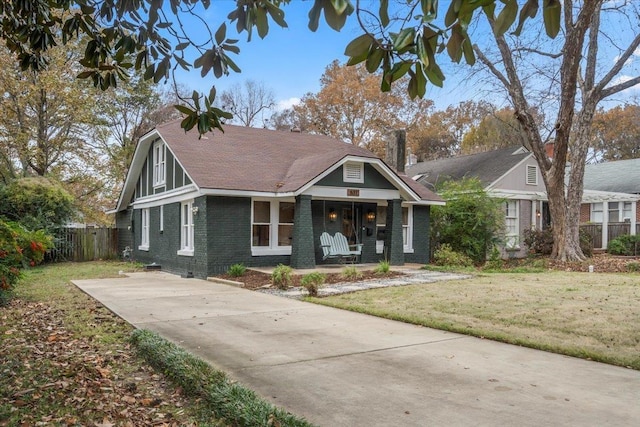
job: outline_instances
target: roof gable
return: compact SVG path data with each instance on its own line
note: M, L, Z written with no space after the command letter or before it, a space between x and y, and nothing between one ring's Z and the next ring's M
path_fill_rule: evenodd
M498 180L532 154L519 145L501 149L469 155L448 158L418 163L408 168L407 175L412 177L422 184L433 188L440 182L447 179L459 180L468 177L474 177L479 179L485 187L490 185Z
M439 197L428 190L416 188L401 177L370 151L334 139L327 136L225 125L225 133L208 134L199 139L196 132L185 132L180 126L180 121L173 121L158 126L140 140L117 210L123 209L123 201L132 196L130 178L138 173L135 169L145 161L149 145L160 137L192 181L200 191L213 190L291 195L320 179L348 159L356 159L368 163L375 163L378 169L384 169L383 175L397 187L401 187L416 201L425 200L442 201Z

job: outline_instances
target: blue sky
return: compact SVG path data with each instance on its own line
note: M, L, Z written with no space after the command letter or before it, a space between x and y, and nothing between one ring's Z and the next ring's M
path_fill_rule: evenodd
M348 19L344 28L339 32L334 31L322 19L318 31L314 33L308 29L308 12L312 4L308 1L294 1L284 8L289 28L284 29L271 24L269 34L261 40L255 32L251 42L246 43L246 33L239 35L240 55L230 55L242 71L217 79L212 75L201 78L198 70L179 74L178 80L191 89L207 91L212 84L216 86L218 93L231 86L249 79L262 82L274 92L277 102L288 104L290 100L298 98L309 92L317 92L320 88L319 80L325 69L334 59L345 63L344 49L351 40L361 34L355 19ZM461 91L455 84L455 75L446 72L447 78L444 89L432 87L428 90L426 97L434 100L439 108L446 108L449 104L458 102L468 95L469 87ZM209 18L213 31L233 6L233 2L223 0L212 2L211 9L204 14ZM234 38L237 34L234 28L228 28L227 37Z
M349 18L344 28L339 32L333 31L321 18L320 27L315 34L308 29L308 12L312 5L310 1L294 0L284 9L289 28L282 29L274 23L265 39L260 39L255 31L251 42L246 42L246 32L238 36L234 27L228 28L226 36L239 39L240 55L230 55L242 71L217 79L211 74L202 79L198 70L178 73L178 81L193 90L207 91L211 85L215 85L219 93L235 84L249 79L261 82L273 90L277 102L284 106L289 106L292 100L298 99L308 92L317 92L320 88L319 80L326 66L334 60L345 61L344 48L354 38L361 34L355 19ZM443 89L429 85L425 97L433 100L438 110L465 100L488 100L500 106L505 106L504 95L483 84L482 77L471 77L470 67L452 65L444 53L439 60L447 78ZM234 1L226 0L211 1L211 8L202 13L214 32L233 7ZM631 89L606 103L607 108L639 93L638 89ZM616 34L624 39L632 36L638 29L631 29L631 34ZM634 65L640 63L640 52L633 57ZM619 78L626 78L624 71ZM637 72L637 65L632 68ZM477 41L483 42L480 36Z

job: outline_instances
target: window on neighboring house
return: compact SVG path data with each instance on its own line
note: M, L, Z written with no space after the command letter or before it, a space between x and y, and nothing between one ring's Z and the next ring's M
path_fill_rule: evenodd
M538 167L535 165L527 165L526 170L526 184L529 185L538 185Z
M346 162L343 166L343 181L346 183L364 183L364 163L350 162Z
M290 254L292 242L295 211L295 203L291 202L287 202L254 200L252 208L252 251L254 255L286 254Z
M149 219L150 221L149 212L149 208L141 209L141 241L140 245L138 249L143 250L149 250Z
M386 230L386 224L387 206L377 206L376 219L376 253L383 253L385 236Z
M625 222L630 221L633 215L632 206L632 202L624 202L623 205L622 221Z
M159 231L162 232L163 232L164 228L164 207L162 204L159 208Z
M154 144L153 149L153 187L164 185L166 177L165 178L166 170L166 154L165 143L159 141Z
M194 252L194 223L193 218L194 214L193 209L193 200L181 203L180 227L181 243L181 248L178 252L178 255L192 256Z
M591 206L591 210L590 221L594 223L602 223L603 221L603 203L592 203Z
M519 228L518 201L514 200L510 200L505 202L505 248L519 248Z
M608 222L610 223L614 223L621 222L620 213L620 206L619 202L609 202L608 205Z

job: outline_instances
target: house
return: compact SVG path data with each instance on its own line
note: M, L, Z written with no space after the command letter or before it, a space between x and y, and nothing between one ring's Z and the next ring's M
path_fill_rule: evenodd
M384 258L397 265L406 262L427 263L429 254L429 222L430 206L445 203L436 194L415 182L367 150L323 136L225 125L225 132L205 135L200 140L196 132L185 133L178 120L158 126L140 139L115 210L121 250L128 246L134 259L147 263L155 262L165 270L202 277L225 272L232 264L241 263L247 266L272 266L282 263L297 268L312 268L324 262L320 236L323 232L344 234L351 244L363 244L358 262L376 262ZM396 147L397 157L404 160L404 147ZM403 161L390 163L405 165Z
M594 248L606 248L609 241L622 234L640 234L640 170L640 159L632 159L585 165L584 184L584 195L581 206L580 220L583 228L593 236Z
M545 188L541 173L533 154L520 145L506 148L474 154L423 162L408 166L407 174L419 183L432 190L441 182L449 179L458 180L469 177L477 178L481 181L487 193L492 197L504 199L505 225L505 242L503 255L518 257L525 257L527 249L522 244L524 231L533 228L542 228L550 225L550 219Z

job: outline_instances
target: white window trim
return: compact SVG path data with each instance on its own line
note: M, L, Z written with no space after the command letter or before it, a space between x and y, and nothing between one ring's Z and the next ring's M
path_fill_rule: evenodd
M278 246L279 218L279 206L280 202L289 203L295 203L295 200L281 200L281 201L265 198L252 198L251 209L251 224L250 243L252 256L288 255L291 255L292 251L292 246ZM253 246L253 227L255 223L254 220L254 202L270 202L269 246Z
M514 250L520 250L520 234L519 230L520 226L519 227L520 217L520 204L518 200L507 200L506 203L514 202L515 210L515 215L507 217L505 211L505 219L509 218L510 219L515 219L515 233L508 234L505 225L505 249ZM508 245L507 242L510 236L515 238L515 245Z
M360 162L345 162L343 165L343 182L348 183L364 183L364 163ZM359 167L359 178L355 178L349 177L347 172L349 167Z
M525 181L527 185L533 185L537 186L538 184L538 166L536 165L526 165L526 174ZM532 181L528 178L530 178L530 169L533 169L533 174L534 180Z
M403 224L403 238L404 236L404 231L406 227L407 233L407 240L406 244L403 244L404 253L414 253L413 244L413 208L412 204L407 206L402 206L408 208L408 224L406 225Z
M408 205L406 206L402 206L402 208L408 208L408 223L405 227L404 223L402 226L403 232L403 253L414 253L413 242L413 205ZM384 240L376 240L376 254L382 254L384 251ZM404 231L406 227L408 235L407 244L404 244ZM376 215L376 235L378 226L386 226L386 224L382 224L377 222L377 213ZM388 206L380 204L379 207Z
M189 201L182 202L180 206L180 245L181 249L177 251L177 255L186 256L194 256L194 225L193 200L187 200ZM187 223L185 224L183 216L185 206L187 207L187 211L189 214L187 218ZM188 244L185 243L185 225L189 233L188 238Z
M153 146L152 154L153 158L153 185L154 189L158 187L164 186L166 183L166 145L161 141L156 141ZM160 162L157 155L159 147L162 152L162 158ZM158 171L162 170L162 175L160 178L158 175Z
M150 210L147 208L141 210L141 243L138 249L144 251L149 251L149 230Z

